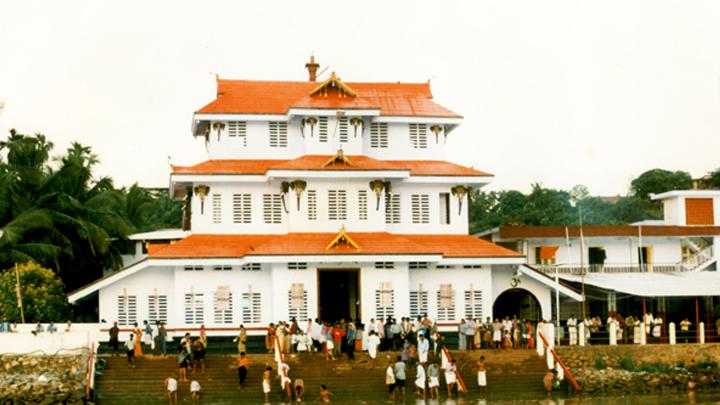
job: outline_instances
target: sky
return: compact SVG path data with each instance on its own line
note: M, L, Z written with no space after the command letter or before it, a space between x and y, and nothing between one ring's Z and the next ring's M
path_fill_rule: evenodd
M495 1L151 1L0 1L0 101L6 104L0 115L0 134L4 137L12 127L23 133L44 133L55 145L55 154L61 154L74 140L92 147L101 160L97 176L111 175L118 186L136 183L149 187L167 187L169 178L169 158L175 164L195 164L207 158L202 140L190 136L192 113L215 98L215 73L226 79L308 80L304 65L311 54L346 81L431 82L436 101L465 117L463 124L448 136L446 159L492 173L497 177L487 189L515 189L528 192L532 183L564 190L583 183L593 195L626 195L631 179L652 168L689 171L696 178L720 166L720 1L582 1L499 0Z

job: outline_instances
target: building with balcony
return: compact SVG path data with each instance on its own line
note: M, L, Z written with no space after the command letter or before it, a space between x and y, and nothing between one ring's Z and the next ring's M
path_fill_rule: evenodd
M720 253L720 190L683 190L668 192L652 196L654 200L663 202L664 219L617 226L594 225L578 226L502 226L477 235L482 238L518 252L524 256L528 265L577 289L586 291L586 310L589 315L600 315L604 320L609 312L638 316L644 310L667 317L666 321L678 322L687 316L692 322L703 321L711 328L720 312L720 274L717 269ZM582 307L563 298L561 302L561 318L566 319L572 314L581 315Z
M69 295L73 303L98 294L100 318L126 325L142 320L163 321L178 331L205 326L212 333L227 333L241 323L247 328L258 328L279 320L318 318L325 320L358 319L367 324L372 319L427 315L450 328L462 318L482 318L513 314L535 319L551 317L552 280L537 270L523 266L526 258L517 251L468 235L468 193L491 182L492 174L444 161L445 143L453 141L453 130L463 121L461 116L434 102L429 83L345 83L334 72L323 82L316 82L317 64L311 59L307 82L229 80L217 79L217 98L194 113L191 128L199 146L207 149L208 160L189 166L172 166L170 193L185 202L183 229L133 235L138 244L135 254L127 257L127 266ZM562 285L561 293L579 300L577 292ZM516 299L520 283L525 294L522 301Z

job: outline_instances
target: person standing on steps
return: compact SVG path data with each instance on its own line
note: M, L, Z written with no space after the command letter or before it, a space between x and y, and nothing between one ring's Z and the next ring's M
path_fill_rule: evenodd
M119 345L119 329L117 325L117 322L113 322L113 326L109 329L109 344L111 348L113 357L117 356L117 353Z
M388 389L388 399L394 401L395 397L395 386L396 382L394 370L392 362L388 362L386 370L386 377L385 382Z
M135 368L134 362L135 350L135 339L133 334L131 333L128 340L127 340L125 344L127 351L127 357L129 365L131 368Z
M416 380L415 378L416 395L422 396L423 400L426 398L426 375L425 370L422 364L418 362L416 370Z
M151 353L153 348L153 337L152 328L150 324L149 324L147 320L143 320L143 331L142 340L144 344L145 344L147 348L149 353Z
M158 329L158 345L160 354L164 357L167 353L167 331L163 322L160 322Z
M178 382L172 374L166 378L163 384L164 388L165 394L168 398L169 405L177 405L177 396Z
M429 346L429 341L425 337L423 333L419 333L418 336L417 350L418 354L418 360L420 364L426 364L428 360Z
M436 362L432 361L429 365L427 370L428 380L429 393L431 399L439 399L439 371Z
M199 402L200 398L200 393L202 389L202 388L197 380L193 380L190 384L190 397L193 404L197 404Z
M487 391L487 378L485 357L481 355L476 364L478 384L480 393L485 394Z
M377 334L374 330L371 330L367 340L367 346L368 354L371 360L371 370L374 369L376 360L378 347L380 343L380 339Z
M271 390L271 380L270 380L272 368L268 366L263 373L262 380L262 386L264 398L265 403L269 402L269 398Z
M189 365L190 361L190 355L188 352L186 345L182 345L182 348L180 353L178 356L179 374L179 378L180 382L187 382L187 369Z
M396 389L400 391L401 394L404 398L405 394L406 372L406 364L402 360L402 356L397 356L397 360L394 366L395 381L395 385Z
M452 392L457 380L456 377L456 367L454 359L450 359L448 364L445 370L445 376L447 391L448 398L452 398Z
M239 386L241 390L245 391L245 384L250 363L249 359L246 356L246 352L241 352L237 360L237 367L239 382Z
M245 326L241 324L239 328L238 336L234 339L237 344L237 349L239 354L242 354L246 352L246 347L247 333L244 327Z
M135 357L141 357L143 354L141 345L142 341L141 342L142 336L142 329L138 326L137 322L135 323L134 324L134 328L133 332L135 337L134 347L135 353L134 352Z

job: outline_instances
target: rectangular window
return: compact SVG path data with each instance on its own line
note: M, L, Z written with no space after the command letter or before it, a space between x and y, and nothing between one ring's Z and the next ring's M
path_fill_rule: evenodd
M453 265L436 265L435 268L438 269L453 269L456 267Z
M307 292L304 288L304 283L293 283L288 293L288 320L296 319L300 324L308 318L308 311Z
M225 285L226 286L218 286L214 296L214 322L217 324L234 324L233 315L233 308L232 293L229 286Z
M715 222L713 208L713 198L686 198L685 201L686 225L714 225Z
M262 308L261 293L257 292L246 292L242 294L242 322L245 324L257 324L262 322L261 315Z
M185 304L185 324L204 324L204 297L202 293L186 293L184 302Z
M400 224L400 216L401 212L400 207L400 195L387 193L385 196L385 224Z
M412 223L415 224L429 224L429 194L412 194L411 197Z
M237 140L243 147L247 146L247 140L246 133L247 135L246 126L246 121L230 121L227 126L228 128L228 135L229 137Z
M261 269L261 264L259 263L248 263L241 266L241 271L260 271Z
M288 270L307 270L308 266L306 262L288 262L287 265Z
M372 123L370 129L370 148L388 148L388 128L387 123Z
M427 140L427 129L426 124L409 124L409 128L410 142L411 146L416 149L426 149L428 145Z
M263 217L264 223L269 224L278 224L282 223L282 205L280 196L276 194L263 194Z
M482 292L481 290L476 290L473 289L465 291L465 319L483 319Z
M204 269L204 267L199 265L191 265L187 266L184 266L184 270L187 271L203 271Z
M367 194L368 196L367 190L358 190L358 219L362 221L368 219L368 209Z
M376 307L376 311L375 318L384 320L388 317L394 317L394 292L390 282L382 282L377 290L375 295Z
M429 263L427 262L409 262L409 269L412 270L421 270L428 269L429 267Z
M148 295L148 320L150 324L155 324L159 322L167 323L167 295Z
M137 297L133 295L122 295L118 297L117 302L118 324L122 326L129 326L134 324L137 320Z
M347 220L347 211L346 190L328 190L328 220Z
M394 262L376 262L374 263L375 269L394 269Z
M308 216L308 220L311 221L317 220L317 194L316 190L307 190L307 202Z
M328 117L319 117L318 120L318 141L324 143L328 142Z
M348 143L349 141L349 135L348 137L349 129L349 119L346 117L342 117L340 118L339 119L339 142L342 143Z
M287 132L287 122L271 121L269 124L269 143L270 147L277 148L283 148L287 147L288 143Z
M247 193L243 194L233 194L233 223L238 224L249 224L252 222L251 199L251 194Z
M440 288L437 292L437 321L455 321L455 301L454 292L451 284L441 284Z
M220 194L212 194L212 224L220 224L222 221L222 199Z
M410 305L410 317L414 319L418 317L418 316L422 316L428 312L428 292L421 289L415 291L410 291L410 297L409 301Z
M450 210L450 193L439 193L439 206L440 220L440 224L447 225L445 224L450 224L451 219Z
M217 266L213 266L213 270L216 271L230 271L232 270L232 266L228 265L215 265Z

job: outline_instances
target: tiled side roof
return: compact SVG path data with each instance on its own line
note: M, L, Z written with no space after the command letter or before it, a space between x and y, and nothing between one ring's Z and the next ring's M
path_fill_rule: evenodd
M716 226L642 226L640 231L639 226L631 225L591 225L582 227L584 237L638 237L641 231L643 237L684 236L703 236L720 235L720 227ZM566 235L564 226L501 226L499 229L499 238L504 239L547 238L565 238ZM568 226L568 232L570 237L578 238L580 234L578 226Z
M326 96L310 96L310 92L319 84L315 82L266 81L233 80L218 80L218 94L215 100L198 110L197 113L234 113L257 114L286 114L290 108L345 109L379 109L382 116L418 116L456 118L462 117L432 101L429 83L346 83L358 93L356 97L340 97L335 93L331 93Z
M383 232L349 232L350 237L361 247L359 251L351 246L342 244L329 249L325 249L337 234L331 233L291 233L280 235L239 235L193 234L173 244L167 245L149 245L149 258L224 258L260 255L345 255L350 254L371 255L410 254L414 255L429 254L440 254L446 257L522 257L519 253L469 235L433 235L391 234Z
M210 160L191 166L173 166L173 174L265 174L269 169L284 170L313 170L317 171L338 170L409 170L411 175L420 176L493 176L491 174L445 161L422 160L406 161L395 161L379 160L360 155L347 157L353 165L339 164L333 164L323 167L324 163L331 159L332 155L305 155L295 159L285 160Z

